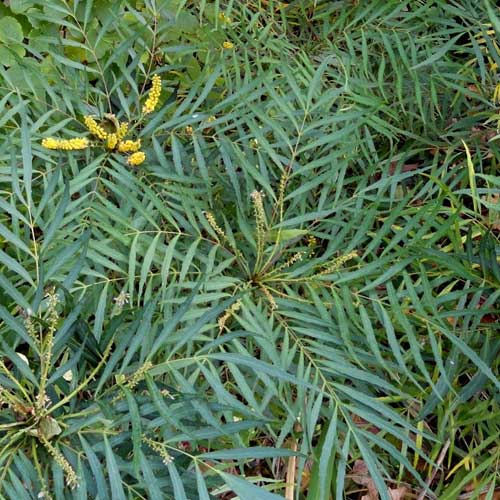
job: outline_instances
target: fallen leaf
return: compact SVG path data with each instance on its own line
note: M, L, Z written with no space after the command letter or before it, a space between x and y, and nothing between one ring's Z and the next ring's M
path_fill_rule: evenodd
M404 500L405 497L408 492L407 488L405 487L398 487L400 488L393 489L389 489L389 493L392 500Z
M359 416L355 414L351 414L354 422L356 426L363 428L364 428L369 432L374 434L378 434L380 431L380 429L373 425L372 425L366 420Z
M379 500L379 495L377 489L373 480L370 476L366 463L362 460L356 460L351 471L350 477L356 484L367 487L367 494L362 496L360 500ZM389 488L388 490L391 500L404 500L404 499L408 492L406 487L402 486L397 488Z
M353 466L350 477L355 483L366 487L368 494L363 496L360 500L378 500L379 496L374 482L370 476L368 470L366 463L362 460L356 460Z
M492 499L490 500L500 500L500 489L494 490L493 497L489 497ZM486 500L487 496L488 498L488 493L485 493L480 495L479 500Z
M421 165L418 163L409 163L407 164L403 164L401 167L400 173L405 173L411 171L417 170ZM398 169L398 162L396 161L392 161L389 168L389 175L394 175Z

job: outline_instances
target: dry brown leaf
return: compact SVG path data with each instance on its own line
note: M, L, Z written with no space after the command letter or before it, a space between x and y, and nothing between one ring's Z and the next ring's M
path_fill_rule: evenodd
M363 460L356 460L352 468L351 473L351 479L357 484L366 485L368 481L371 481L371 478L369 477L368 468L366 464Z
M380 429L373 425L372 425L366 420L359 416L355 414L351 414L354 424L359 427L364 428L369 432L374 434L378 434L380 431Z
M356 484L367 487L367 494L362 496L360 500L379 500L379 496L374 482L370 476L366 463L362 460L356 460L353 466L350 477ZM397 488L389 488L388 492L392 500L404 500L404 499L408 492L406 487L402 486Z
M405 497L408 492L407 488L405 487L398 487L400 488L393 489L389 489L389 493L392 500L404 500Z
M369 474L367 464L362 460L356 460L352 469L350 477L355 483L366 487L368 494L363 496L360 500L378 500L379 498L377 490L373 480L372 479Z
M420 163L410 163L406 164L402 164L400 173L405 173L411 171L417 170L421 165ZM392 161L389 168L389 175L393 175L396 173L398 164L397 161Z
M500 500L500 489L498 489L494 491L493 495L492 500ZM486 499L488 494L486 493L480 495L479 500L484 500Z
M500 500L500 489L498 489L494 491L493 495L492 500ZM480 495L479 500L484 500L486 499L488 494L486 493Z

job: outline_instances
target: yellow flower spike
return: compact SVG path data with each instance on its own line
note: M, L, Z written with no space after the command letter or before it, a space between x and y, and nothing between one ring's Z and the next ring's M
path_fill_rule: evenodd
M48 149L58 149L59 147L59 143L60 141L54 138L44 138L42 141L42 146Z
M129 123L127 122L122 122L124 123L120 123L116 133L117 139L120 141L125 137L128 131Z
M134 166L140 165L144 162L146 157L145 153L141 151L137 151L130 155L128 159L128 164Z
M225 41L223 44L223 48L226 49L232 49L234 48L234 44L233 43L229 41Z
M118 151L122 153L135 152L136 152L140 149L141 145L141 140L139 139L135 141L131 140L122 141L118 143Z
M148 94L148 97L143 106L142 110L145 115L154 111L158 103L161 92L162 83L161 78L157 75L153 75L152 80L152 85L150 90Z
M102 140L106 139L108 135L106 131L99 125L97 123L93 117L89 116L85 116L84 119L84 123L90 133Z
M70 150L77 150L86 149L89 145L89 140L86 138L75 138L73 139L65 140L61 141L63 142L63 149Z
M107 148L111 150L113 150L116 146L118 142L118 139L117 134L113 134L115 133L111 134L108 134L107 143Z
M57 150L79 150L87 148L90 144L87 138L60 139L51 138L47 138L42 140L42 146L48 149Z

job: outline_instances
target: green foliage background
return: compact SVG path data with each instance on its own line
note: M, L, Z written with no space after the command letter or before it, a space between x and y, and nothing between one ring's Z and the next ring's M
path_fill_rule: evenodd
M183 0L121 1L11 0L0 8L0 404L0 494L6 498L124 498L223 499L231 492L246 500L357 498L353 465L361 459L381 498L390 499L388 489L399 486L443 500L454 499L468 489L472 497L493 499L499 471L499 268L498 91L500 13L492 5L474 0L441 1L193 1ZM120 156L96 148L74 153L52 152L40 147L43 136L74 137L85 134L82 116L113 113L124 122L136 118L153 73L161 75L164 88L159 108L138 130L148 160L138 168L128 167Z

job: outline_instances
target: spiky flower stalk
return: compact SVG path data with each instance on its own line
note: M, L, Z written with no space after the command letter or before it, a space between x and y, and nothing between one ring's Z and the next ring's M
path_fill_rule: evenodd
M314 276L320 276L334 273L340 269L346 262L354 258L358 255L356 251L352 251L347 254L342 255L334 259L321 271Z
M268 301L272 311L278 308L278 306L274 298L271 293L265 286L261 285L260 284L260 288L264 294Z
M132 389L137 386L137 385L140 381L144 379L146 373L151 369L153 365L150 361L147 361L129 378L126 384L126 386L130 389Z
M14 396L5 388L1 386L0 387L0 405L13 406L17 406L18 402ZM4 369L6 365L1 364L3 365L2 369L3 372L6 373Z
M241 307L241 300L238 300L223 312L225 313L218 319L219 333L221 333L225 327L225 325L229 318L235 314Z
M260 191L254 190L250 195L252 200L254 211L254 215L256 223L257 252L256 264L255 266L257 271L262 258L264 251L264 245L266 233L265 226L266 226L265 217L265 212L263 204L263 195Z
M290 267L296 263L302 260L305 254L305 252L303 251L299 251L294 254L285 262L267 274L267 276L271 275L275 275L282 271Z
M223 229L220 227L215 219L214 215L210 212L209 211L205 211L203 212L207 221L212 228L218 236L222 239L226 239L226 236Z
M168 452L163 444L146 437L144 435L142 439L144 443L145 443L162 458L163 463L166 465L170 464L173 460L173 458Z
M136 387L144 378L146 374L153 366L153 365L150 361L146 361L141 367L128 378L122 374L118 374L115 378L117 383L123 388L132 389ZM118 394L113 398L112 402L115 403L122 398L122 394Z
M54 337L57 327L59 319L59 315L57 311L57 306L59 302L59 298L54 287L47 292L47 322L48 326L44 338L40 340L41 373L40 378L39 394L36 399L35 404L37 411L43 414L50 403L50 401L46 393L46 387L49 371L52 366L52 353Z
M24 324L29 336L34 340L38 340L38 337L37 330L32 319L31 314L32 313L28 312L24 319Z
M73 489L79 486L79 480L74 470L68 461L60 451L50 443L48 439L43 436L38 437L42 443L51 456L53 457L55 461L61 468L64 471L66 484L72 489Z

